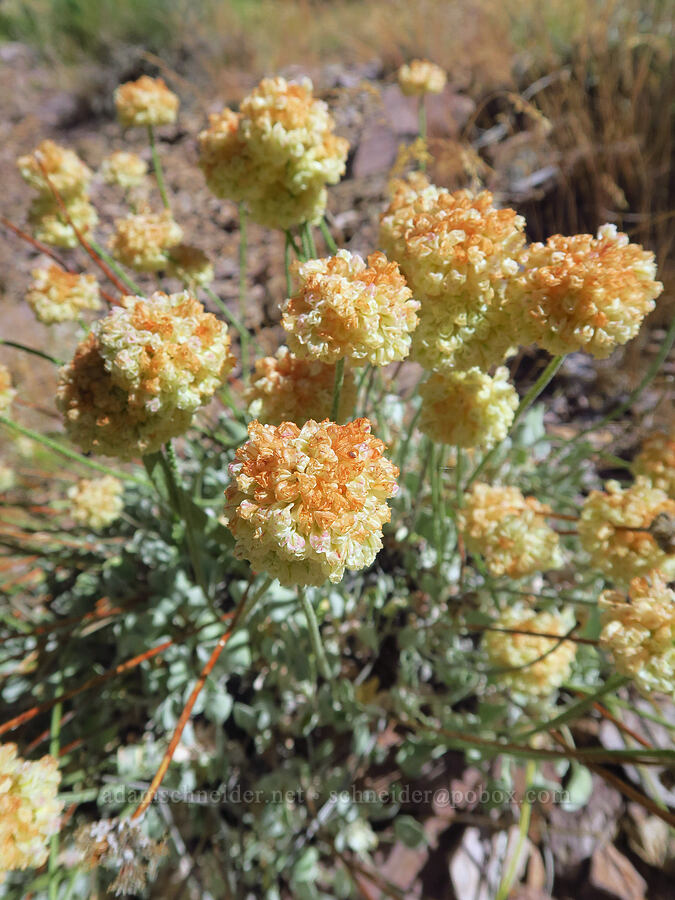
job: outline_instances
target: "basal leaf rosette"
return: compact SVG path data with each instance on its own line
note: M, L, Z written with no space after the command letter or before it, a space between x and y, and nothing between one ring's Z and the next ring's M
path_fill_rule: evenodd
M170 252L182 242L183 230L175 221L168 209L158 214L146 212L131 215L116 222L116 231L109 243L112 255L124 265L141 272L154 272L170 267Z
M648 577L636 578L631 581L627 597L619 591L606 591L601 594L599 604L602 612L600 642L601 646L611 653L618 672L632 678L640 690L646 693L657 691L672 697L675 692L675 592L669 589L663 577L657 572L652 572Z
M70 510L74 520L78 523L94 530L100 530L111 524L119 518L124 508L123 494L124 490L122 482L113 476L104 476L96 479L81 479L68 490L68 498L70 502Z
M282 324L287 334L288 345L295 355L333 363L344 358L357 365L367 363L379 366L404 359L408 355L412 334L417 324L416 311L419 307L397 265L378 252L370 255L366 263L361 257L340 249L335 256L294 264L296 291L282 307Z
M126 297L123 305L93 325L92 332L78 347L73 361L62 369L56 403L63 414L66 429L73 441L83 449L127 459L154 452L167 440L186 431L197 409L208 402L234 364L226 326L210 313L189 293L169 295L158 292L148 298Z
M643 442L640 450L633 461L632 470L637 477L643 477L652 487L664 491L671 499L675 499L675 427L669 434L662 432L656 432L649 435Z
M552 510L532 496L525 497L520 490L511 486L491 486L477 481L465 496L463 508L459 511L458 523L469 552L482 555L492 576L506 575L516 578L561 567L564 562L557 533L547 525L545 517Z
M636 335L644 318L655 306L655 300L663 290L663 285L655 280L656 270L654 255L638 245L630 243L626 235L618 232L614 225L604 225L598 230L597 239L586 233L569 237L554 234L545 244L537 243L530 245L522 255L521 262L525 270L518 280L516 289L522 291L530 336L539 345L553 354L563 354L583 350L598 358L607 358L618 345L624 344Z
M118 120L123 127L153 126L172 124L176 121L179 104L179 98L167 86L162 78L152 78L144 74L139 79L122 84L115 90L114 99Z
M0 744L0 883L7 872L41 866L48 860L50 838L58 833L63 804L57 798L60 775L57 762L52 756L45 756L35 761L29 761L18 756L18 748L14 743Z
M419 428L434 441L465 448L489 448L506 437L518 404L518 394L508 380L508 369L500 366L492 377L477 368L446 373L433 373L419 390L422 401Z
M493 630L486 631L481 644L491 665L500 670L495 673L495 679L501 688L533 697L548 697L568 679L576 654L576 644L569 640L558 640L569 633L574 625L574 615L568 610L561 612L538 612L520 603L505 610L492 624Z
M344 425L310 420L301 427L287 421L277 427L253 421L249 426L249 441L237 450L235 462L229 467L233 482L226 492L225 519L236 540L235 556L249 560L255 571L265 571L285 585L320 585L341 580L346 569L358 570L371 564L382 545L382 525L391 518L386 500L396 495L398 470L384 455L384 444L372 435L370 421L362 418Z
M84 195L94 174L75 152L50 140L43 140L31 154L24 155L17 160L19 171L26 182L44 197L52 198L52 186L64 200Z
M273 357L265 357L257 360L245 397L250 415L264 424L278 425L283 422L292 422L300 426L311 419L320 421L328 417L331 411L335 378L335 366L311 359L296 357L283 345ZM344 376L338 412L340 421L350 418L356 401L356 384L352 373L347 371Z
M662 515L675 516L675 501L670 499L665 492L651 486L647 480L639 477L634 484L624 489L619 482L611 480L606 483L604 491L592 491L584 502L578 526L579 537L584 550L589 553L591 565L610 580L622 585L628 585L633 578L658 570L669 579L675 577L675 553L666 551L660 547L653 535L647 531L657 517Z
M415 95L419 96L429 93L437 94L443 92L447 79L445 71L439 66L427 60L415 59L399 68L397 75L399 85L404 95L409 96Z
M68 272L55 265L33 269L32 275L33 279L26 296L26 301L34 312L37 319L45 324L68 321L77 321L84 311L98 310L101 306L99 286L95 276Z

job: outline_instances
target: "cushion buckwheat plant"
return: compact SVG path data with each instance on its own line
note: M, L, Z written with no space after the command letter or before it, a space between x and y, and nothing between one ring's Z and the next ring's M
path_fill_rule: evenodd
M447 79L446 73L441 67L427 60L415 59L399 68L397 75L399 85L404 95L423 95L429 93L437 94L443 92Z
M611 480L606 483L604 491L592 491L584 502L578 527L582 547L590 554L591 564L609 579L625 586L633 579L657 569L670 578L675 577L675 552L667 552L660 547L655 538L648 530L660 514L675 515L675 501L670 499L663 491L653 487L643 478L638 478L634 484L624 489L619 482Z
M85 237L89 237L99 220L96 210L87 195L73 197L64 201L65 214L54 197L40 196L33 201L29 210L28 218L36 238L52 246L70 249L77 247L79 242L77 231Z
M30 154L20 157L16 163L24 180L42 196L52 198L53 187L64 200L82 196L86 191L93 176L92 172L74 151L63 147L50 140L45 140Z
M32 273L33 279L26 297L27 303L33 310L38 320L46 324L78 320L84 311L99 310L101 305L99 286L95 276L68 272L55 265L34 269Z
M103 160L100 167L100 173L104 181L108 184L113 184L126 189L138 186L143 183L148 172L148 165L138 154L126 151L115 151Z
M234 482L226 491L225 519L236 540L235 552L238 557L248 559L255 569L267 572L285 585L320 585L341 580L346 569L357 570L371 564L382 545L382 525L391 518L386 500L396 495L398 470L384 455L384 444L373 436L368 419L359 419L344 425L309 420L301 427L287 421L277 427L254 422L249 425L249 441L237 451L235 462L229 467Z
M282 322L291 351L299 357L307 357L331 364L345 358L358 365L366 362L379 366L404 359L408 355L412 334L417 324L416 311L419 307L396 263L388 261L382 252L370 254L366 263L361 257L341 249L334 257L311 260L295 265L297 289L282 307Z
M157 126L172 124L176 121L179 104L179 97L170 90L162 79L143 75L139 79L122 84L115 91L114 100L119 122L124 127Z
M160 213L142 213L131 215L116 222L116 231L109 244L112 255L120 262L132 269L141 272L154 272L170 267L170 252L182 242L183 230L175 221L168 209Z
M662 432L656 432L649 435L643 442L639 452L633 461L632 470L636 477L640 477L649 482L652 487L664 491L670 499L675 500L675 428L669 434Z
M121 481L113 476L104 476L97 479L82 479L68 490L68 497L73 518L78 524L83 525L94 530L99 530L108 526L118 519L124 509L123 488Z

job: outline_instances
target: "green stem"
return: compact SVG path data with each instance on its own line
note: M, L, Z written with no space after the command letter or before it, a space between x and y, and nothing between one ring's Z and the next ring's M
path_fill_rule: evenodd
M88 238L89 245L101 258L109 267L126 287L135 295L143 296L143 292L139 285L131 278L127 274L121 266L96 242L92 239Z
M0 344L12 348L17 349L48 361L58 366L64 365L64 362L53 357L40 350L29 347L21 343L0 338Z
M59 835L57 831L51 838L50 843L50 850L48 862L48 875L49 879L48 890L49 900L56 900L58 893L58 884L57 873L59 846ZM60 747L60 735L62 716L62 705L59 701L52 709L50 733L50 754L58 763ZM60 686L57 693L61 693Z
M304 587L299 587L298 590L299 599L307 621L308 631L311 645L315 655L318 669L323 678L330 682L332 677L325 654L314 609L306 594Z
M170 210L170 205L166 189L162 167L156 143L154 128L150 123L148 126L148 134L154 171L163 205L165 209Z
M427 124L425 100L424 95L420 95L418 106L418 127L420 139L424 142L426 151L427 133ZM426 159L421 159L419 163L420 171L424 172L426 168Z
M4 425L10 429L40 443L51 450L90 468L109 475L138 484L144 487L148 487L147 481L127 473L117 471L96 462L83 455L72 450L58 442L39 433L20 425L5 416L0 415L0 424Z
M344 372L345 360L344 357L336 361L335 378L330 420L339 424L338 419L338 414L340 403L340 399L344 378Z
M287 243L289 244L296 256L300 261L304 261L305 256L302 247L298 245L290 229L285 229L285 234ZM302 243L302 234L301 236L301 245Z
M516 875L521 854L528 834L531 817L532 803L527 797L527 792L534 781L537 767L535 760L529 760L526 765L525 784L525 797L521 807L518 839L507 870L502 879L494 900L507 900Z
M513 432L518 422L550 382L560 368L564 360L564 356L553 357L535 383L525 395L519 404L509 431L509 437ZM470 476L464 488L465 492L472 484L492 462L503 445L503 440L494 446L483 458Z
M248 331L242 323L227 307L220 297L207 285L203 289L207 295L218 308L230 325L235 328L239 335L240 343L247 342L251 339Z
M319 226L330 254L335 254L338 249L337 245L331 234L324 216L320 221Z
M407 460L410 445L412 437L422 412L422 408L420 404L411 421L405 438L401 446L397 462L400 472L399 483L402 483L403 473L403 469Z
M245 205L240 203L239 208L240 239L239 244L239 318L243 326L246 320L247 292L247 219ZM248 350L249 338L249 333L245 326L240 333L240 339L242 371L242 378L247 381L249 372L249 354Z

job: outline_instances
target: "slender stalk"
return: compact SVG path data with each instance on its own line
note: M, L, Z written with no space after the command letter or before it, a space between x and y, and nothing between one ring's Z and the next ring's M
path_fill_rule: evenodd
M148 135L154 171L159 191L164 208L170 211L170 205L166 189L161 162L156 144L155 134L153 125L148 124Z
M551 360L535 383L525 395L519 404L509 431L509 436L512 434L518 422L550 382L560 368L564 360L564 356L558 356L551 359ZM490 464L495 458L504 442L498 443L486 454L470 476L464 488L465 492Z
M17 349L48 361L58 366L64 365L63 361L59 360L40 350L29 347L21 343L0 338L0 345L2 345Z
M330 254L335 254L338 249L336 242L333 238L324 216L322 217L319 226Z
M111 270L117 277L122 284L123 288L129 290L135 295L142 295L143 291L140 287L124 270L96 241L90 238L89 243L91 248Z
M424 95L420 95L418 103L418 125L419 137L424 143L426 150L427 134L427 125L426 108ZM426 161L423 157L419 162L420 171L424 172L426 169Z
M521 854L528 834L531 817L532 803L528 798L528 790L534 781L536 773L536 764L535 760L529 760L526 765L525 784L525 796L521 807L518 839L507 870L502 878L494 900L507 900L516 875Z
M248 341L251 338L249 332L239 319L230 311L220 297L208 286L204 286L204 290L207 295L218 308L230 325L236 329L240 338L240 343L244 340Z
M48 875L49 879L48 890L49 900L56 900L58 893L58 882L57 875L59 844L59 836L58 831L50 838L50 850L48 862ZM59 760L60 742L60 734L63 708L61 702L57 702L52 709L50 733L50 754L55 760ZM59 688L59 696L62 690Z
M323 646L317 621L314 609L309 599L308 599L306 590L302 587L298 587L298 594L301 605L307 621L308 631L310 641L316 660L318 669L322 677L328 681L332 678Z
M336 361L335 378L331 411L331 421L338 423L338 414L340 402L340 398L344 379L344 372L345 360L344 357Z
M312 228L311 224L309 222L305 222L303 226L305 231L308 253L308 258L317 258L317 253L313 237Z
M65 263L57 253L48 245L38 240L21 229L4 216L0 216L0 223L10 230L19 237L31 245L40 252L48 256L56 262L60 267L66 271L72 271L69 265Z
M239 208L240 240L239 245L239 318L243 326L246 320L247 292L247 219L245 205L240 203ZM249 337L249 331L245 327L240 333L240 340L242 363L242 379L247 380L249 371L249 355L248 351Z
M286 241L290 246L298 259L302 261L304 256L302 246L298 246L298 245L290 229L285 229L285 233ZM302 243L302 236L301 238L301 245Z

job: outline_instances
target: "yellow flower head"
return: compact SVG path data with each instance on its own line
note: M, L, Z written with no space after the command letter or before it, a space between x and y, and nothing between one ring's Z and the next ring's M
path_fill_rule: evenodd
M602 629L599 642L611 653L618 671L634 679L638 687L645 692L660 691L672 697L675 692L675 595L658 572L653 572L649 577L632 579L628 598L618 591L604 591L600 597L600 607L602 611Z
M333 133L334 124L325 103L313 98L311 82L289 83L282 78L266 78L242 102L238 113L228 110L210 117L209 128L200 134L200 163L210 189L219 197L246 203L254 220L270 227L287 228L306 221L315 222L322 217L326 201L325 184L335 184L344 172L348 143Z
M367 267L362 257L340 249L333 258L311 260L295 265L295 273L298 284L297 290L282 308L282 324L287 333L289 347L296 355L332 363L344 357L356 364L369 363L380 366L403 359L408 355L412 333L417 323L416 311L418 307L396 263L388 261L382 252L369 255Z
M608 578L620 584L627 584L634 578L658 569L668 577L675 577L675 554L666 552L660 548L653 536L645 531L632 529L647 529L659 514L675 515L675 501L670 499L663 491L651 487L645 479L638 478L633 485L625 489L616 481L607 481L604 492L592 491L584 502L578 527L581 544L591 557L591 564Z
M61 146L50 140L44 140L32 153L19 158L17 164L23 179L44 197L51 199L53 196L50 184L64 200L80 196L86 191L93 175L91 171L79 158L75 152Z
M399 85L404 95L422 95L428 93L441 93L445 87L447 76L443 69L430 61L415 59L399 68L397 75Z
M203 251L196 247L185 244L180 244L170 249L167 274L180 280L188 287L205 286L211 284L214 279L214 271L212 263Z
M482 640L482 645L492 666L510 671L497 672L496 677L502 688L535 697L547 697L560 687L569 676L576 654L576 644L569 640L558 641L555 637L544 637L540 635L556 635L561 637L568 633L574 624L574 617L568 610L562 613L538 612L521 604L517 604L503 612L493 624L495 628L506 631L486 631Z
M62 369L56 404L64 415L66 429L73 441L84 449L124 459L155 452L167 440L186 431L197 409L208 402L234 363L226 327L188 293L168 295L157 292L148 299L137 297L125 297L125 306L116 308L109 315L95 323L91 333L79 346L72 362Z
M145 161L134 152L116 151L102 161L100 171L104 181L109 184L115 184L125 189L133 187L142 183L148 171L148 167Z
M124 489L121 481L113 476L104 476L96 479L82 479L68 490L68 497L71 502L71 513L76 522L93 530L101 530L119 518L124 508L123 493Z
M85 310L97 310L101 307L98 281L93 275L79 274L67 272L55 265L34 269L32 273L33 279L25 299L33 310L38 320L46 324L67 321L76 321Z
M181 242L183 235L182 228L176 223L168 209L160 213L142 213L129 216L116 222L116 232L109 244L113 256L120 262L136 271L153 272L167 268L169 264L169 252Z
M330 415L335 377L335 366L315 360L295 357L286 346L281 346L274 357L265 357L256 361L250 385L246 393L250 415L264 424L278 425L283 422L292 422L300 426L310 419L321 421ZM350 417L356 401L356 387L352 372L346 371L344 377L337 417L342 421Z
M482 483L475 483L465 497L465 506L459 513L459 527L464 536L467 548L471 553L480 554L484 557L488 569L493 576L507 575L516 578L559 567L564 563L557 533L546 524L545 516L551 509L532 497L526 497L515 487L492 486Z
M553 354L561 354L583 350L598 358L607 358L617 345L624 344L636 335L644 318L654 307L654 302L663 289L663 285L655 280L656 268L653 254L634 244L613 225L605 225L599 229L597 238L584 234L567 237L555 235L544 244L531 244L520 258L525 271L518 280L517 290L523 291L531 336L538 344Z
M477 368L445 373L433 373L419 390L422 401L419 429L435 441L466 448L480 447L489 448L505 438L519 402L516 390L508 381L508 370L504 367L499 367L492 378Z
M301 427L287 421L277 427L253 421L249 426L249 441L237 451L235 462L229 467L234 482L226 491L225 519L236 539L235 556L249 560L255 570L266 571L285 585L320 585L328 581L339 583L346 569L357 570L371 564L382 545L382 525L391 518L386 500L396 494L398 469L384 457L384 443L372 436L370 421L362 418L344 425L310 420Z
M633 462L632 471L637 476L641 476L650 483L653 488L657 488L665 492L671 499L675 500L675 429L669 435L663 432L656 432L648 436L644 441L640 451Z
M57 761L52 756L45 756L34 762L25 760L18 756L16 744L0 744L0 879L9 871L42 866L48 858L50 837L59 831L62 804L57 799L58 787L60 780Z
M12 382L10 373L6 366L0 363L0 415L8 412L17 392L12 386Z
M412 357L428 369L487 367L502 361L512 345L520 343L518 324L509 306L511 300L505 285L518 271L517 259L524 244L524 219L511 209L496 209L489 191L474 194L465 189L451 193L416 177L413 181L398 182L390 205L381 218L380 241L389 257L397 260L415 296L420 302L419 325L413 337Z
M75 228L86 238L99 221L96 210L86 195L77 195L64 201L64 203L70 223L53 197L39 196L30 205L28 219L33 229L34 236L39 240L53 246L69 249L77 247L79 242L75 232Z
M180 99L166 85L163 79L144 75L135 81L123 83L115 89L114 98L118 120L123 127L147 126L159 126L175 123Z

